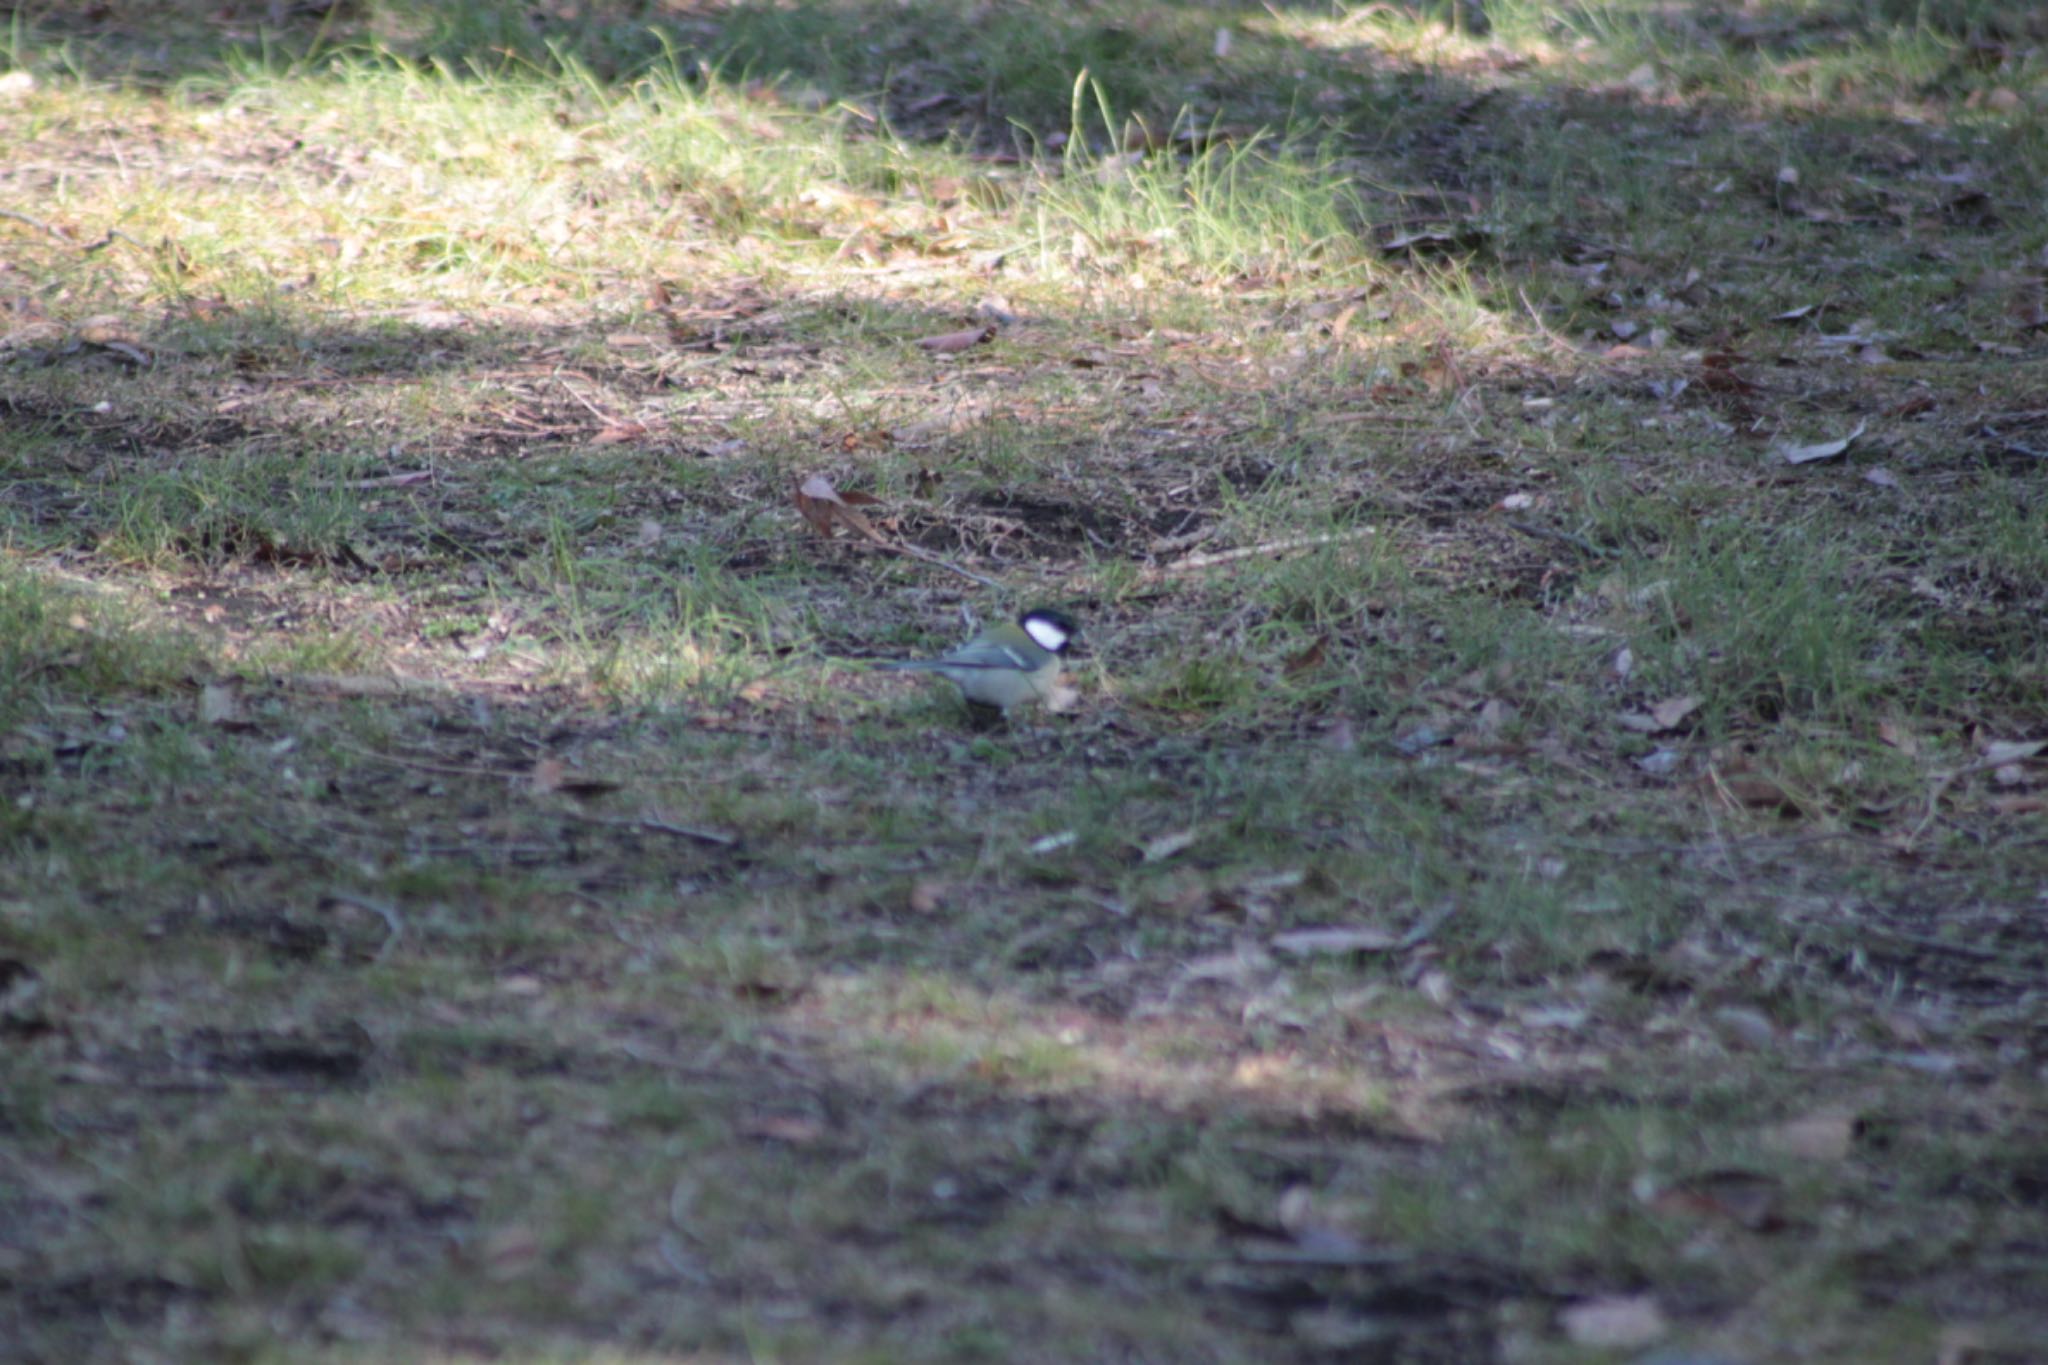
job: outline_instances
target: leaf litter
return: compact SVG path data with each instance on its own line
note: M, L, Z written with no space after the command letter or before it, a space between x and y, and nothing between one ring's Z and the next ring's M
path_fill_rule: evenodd
M1760 1151L1831 1168L1831 1196L1866 1218L1897 1217L1897 1184L1863 1185L1841 1157L1843 1123L1831 1110L1770 1120L1754 1114L1743 1078L1795 1067L1803 1090L1867 1071L1934 1075L1957 1122L1985 1122L1987 1085L2009 1032L1983 1035L1967 988L2009 1001L2032 972L2011 905L1957 892L1949 826L1984 835L1994 799L2030 797L2039 751L1995 688L1972 694L1955 715L1901 714L1923 751L1880 737L1891 762L1928 759L1907 817L1929 825L1893 863L1855 840L1854 810L1783 751L1812 718L1746 710L1719 680L1715 622L1668 624L1683 594L1599 597L1585 565L1618 551L1654 559L1670 527L1612 488L1598 518L1585 515L1519 424L1585 413L1596 423L1711 417L1761 446L1791 377L1854 367L1843 388L1801 392L1797 399L1884 414L1883 423L1927 420L1928 445L1983 404L1945 378L1940 408L1911 411L1889 373L1927 339L1900 335L1890 323L1844 326L1817 309L1800 326L1827 321L1829 332L1777 332L1768 344L1741 340L1750 319L1706 301L1686 303L1682 272L1587 192L1581 215L1613 229L1610 276L1647 271L1620 298L1635 344L1609 351L1605 370L1502 361L1497 342L1416 333L1415 309L1377 281L1369 307L1337 307L1319 336L1349 351L1389 345L1396 357L1383 374L1338 375L1343 422L1316 411L1332 375L1242 346L1240 337L1173 341L1171 361L1141 353L1156 337L1133 303L1133 324L1104 347L1092 325L1049 333L1044 357L1000 355L984 377L986 325L897 345L943 357L870 419L832 418L824 431L773 395L823 374L843 381L801 303L682 284L690 269L660 272L676 282L644 290L654 314L615 336L604 376L579 386L596 408L522 406L503 428L526 459L549 442L577 442L603 479L618 481L617 505L595 516L565 505L582 604L527 592L536 564L519 520L492 524L496 507L467 479L499 457L481 436L437 433L433 476L336 485L403 500L380 514L451 540L480 581L431 585L516 599L454 624L459 635L508 636L531 659L578 631L630 651L646 621L603 592L608 534L635 551L631 578L685 611L698 632L742 615L719 577L811 595L801 606L833 642L863 643L907 614L904 604L959 588L913 566L850 551L910 545L988 570L1006 593L1078 581L1108 650L1109 695L1159 655L1161 639L1290 629L1284 647L1247 649L1271 709L1199 717L1197 742L1093 689L1056 742L1032 733L980 741L894 729L878 744L857 696L816 701L770 676L683 686L663 696L666 716L621 734L602 686L564 664L484 677L435 627L403 573L326 604L335 617L369 623L383 655L292 671L280 707L252 686L180 693L170 721L145 705L130 730L198 721L214 763L249 761L250 816L269 824L264 845L240 843L219 810L187 823L174 802L146 821L64 785L67 771L143 747L67 741L7 751L9 774L30 773L33 800L90 810L113 850L155 850L171 865L202 858L241 870L235 898L285 905L308 886L337 889L308 906L370 931L330 962L294 966L278 937L236 939L195 893L168 891L129 927L169 963L223 964L235 997L214 1008L345 1012L376 1019L372 1049L310 1047L317 1031L198 1040L175 1077L155 1074L123 1001L68 996L57 1043L81 1080L61 1086L71 1132L110 1133L122 1116L102 1089L145 1109L159 1085L303 1087L320 1081L320 1058L365 1088L313 1100L374 1113L417 1164L392 1164L380 1203L358 1165L333 1168L307 1185L359 1205L296 1222L261 1209L265 1171L244 1183L208 1235L243 1256L172 1269L177 1284L216 1283L236 1311L271 1310L260 1279L273 1231L361 1226L372 1208L383 1247L455 1246L453 1278L477 1270L521 1287L520 1300L457 1316L451 1330L500 1333L493 1349L525 1340L518 1302L589 1306L589 1331L653 1339L675 1325L674 1299L707 1277L718 1298L766 1305L743 1330L774 1335L776 1321L855 1336L913 1358L944 1331L933 1305L964 1271L1086 1297L1102 1282L1167 1304L1184 1274L1155 1275L1165 1257L1228 1253L1224 1270L1241 1278L1203 1286L1197 1336L1181 1357L1254 1340L1274 1358L1372 1345L1395 1332L1408 1359L1483 1359L1498 1334L1638 1350L1673 1330L1668 1320L1739 1319L1743 1305L1700 1300L1684 1268L1617 1250L1621 1285L1583 1284L1583 1271L1537 1250L1503 1252L1446 1194L1398 1236L1373 1220L1373 1190L1393 1186L1434 1198L1443 1172L1457 1172L1418 1131L1475 1142L1492 1164L1571 1177L1577 1111L1618 1126L1680 1110L1712 1114L1689 1090L1650 1085L1666 1068L1738 1112L1737 1131ZM1313 558L1302 582L1269 576L1287 555L1323 556L1331 548L1282 528L1248 531L1217 514L1248 487L1276 499L1290 477L1315 490L1316 513L1374 516L1405 578L1318 606L1315 574L1349 591L1334 559ZM1850 221L1822 169L1830 163L1795 140L1742 184L1769 194L1780 216L1746 250L1772 261L1739 286L1777 279L1753 314L1837 289L1801 278L1803 225L1868 236L1877 229ZM1315 776L1293 750L1261 751L1297 732L1331 740L1319 752L1372 773L1364 795L1277 836L1257 822L1276 802L1232 792L1212 801L1201 774L1270 758ZM850 263L950 262L959 252L925 207L827 185L789 196L815 226L840 224ZM1444 696L1453 667L1447 639L1482 611L1544 612L1587 629L1583 674L1553 655L1520 663L1518 677ZM1901 913L1946 907L1948 918L1859 933L1883 907L1852 904L1833 910L1840 959L1824 953L1827 917L1794 944L1771 935L1789 900L1828 880L1835 841L1921 889ZM1582 999L1566 987L1604 974L1572 933L1578 920L1627 937L1632 921L1590 881L1651 862L1698 952L1659 942ZM1764 1173L1680 1163L1669 1213L1748 1230L1803 1236L1791 1195ZM1372 240L1397 244L1383 269L1406 271L1410 260L1490 257L1487 268L1520 269L1523 246L1480 205L1438 210ZM1051 773L1100 783L1119 765L1153 765L1169 795L1117 793L1129 804L1157 803L1107 826L1119 830L1205 831L1202 839L1134 863L1120 842L1063 805ZM992 401L914 437L940 478L923 481L921 507L839 491L835 478L890 489L890 431L912 431L947 385L987 385ZM191 361L148 329L123 322L58 364L99 382L144 386ZM1374 865L1426 882L1429 859L1469 872L1476 893L1441 932L1410 942L1400 887L1356 886ZM1115 511L1059 542L979 514L963 491L987 482ZM1880 975L1886 1000L1926 997L1931 1021L1944 1017L1954 1041L1910 1049L1912 1066L1854 1051ZM1127 599L1088 573L1090 558L1187 535L1182 518L1197 516L1213 545L1174 578L1150 576ZM712 1140L687 1152L707 1184L810 1201L797 1219L753 1200L743 1239L721 1226L716 1198L689 1195L641 1134ZM1913 490L1879 484L1889 516L1929 515L1973 494L1968 472L1888 442L1885 457ZM434 998L388 1017L350 1003L345 982L377 950L392 969L424 974ZM1881 1250L1853 1264L1822 1234L1796 1248L1865 1286L1933 1293L1925 1264ZM1553 1206L1471 1177L1520 1228L1615 1214L1612 1192L1573 1187ZM878 779L932 798L912 837L885 841L845 813ZM1254 364L1284 377L1260 390L1276 425L1204 409L1190 394ZM1686 147L1655 103L1681 90L1658 62L1617 81L1640 135ZM1647 736L1682 736L1658 754L1680 767L1682 742L1708 771L1699 783L1648 785L1609 780ZM1665 461L1697 454L1629 425L1628 439L1602 440L1628 478L1661 498ZM807 1016L836 979L874 984L899 966L924 979L908 994L842 1016ZM1924 200L1949 232L1995 232L2001 206L1969 184ZM315 1312L403 1301L381 1249ZM688 394L665 458L704 462L671 478L648 461L655 394ZM813 1152L887 1175L836 1205L801 1163ZM1046 1209L1137 1232L1085 1253L1047 1238ZM1269 889L1242 859L1238 831L1283 840L1284 867L1306 869ZM1121 386L1116 407L1080 408L1072 394L1026 393L1039 364L1067 381ZM1970 603L1969 575L1914 561L1934 594L1919 609L1956 616ZM1434 1099L1446 1075L1497 1086L1469 1130ZM803 660L812 642L780 619L729 650ZM926 118L974 102L916 71L902 101ZM1555 533L1514 540L1478 512L1540 506ZM1298 433L1415 433L1413 450L1390 443L1331 453ZM2005 985L1942 972L1991 942L2009 960ZM1718 516L1721 461L1698 457L1701 479L1672 503ZM1142 135L1120 177L1195 150L1172 136ZM484 344L462 308L428 299L412 320ZM470 1102L430 1113L407 1108L402 1083L420 1076ZM810 108L813 95L762 88L740 94L754 117ZM1278 467L1241 487L1213 477L1214 466L1248 448ZM1486 1147L1486 1127L1541 1116L1530 1148ZM552 1190L611 1210L601 1230L530 1195ZM237 437L224 431L177 443L179 461L234 453ZM1475 147L1512 127L1481 106L1456 116ZM260 1105L224 1112L229 1131L256 1130L289 1147ZM2021 328L2025 288L1989 284L1978 292ZM234 561L221 574L295 580L304 566ZM1734 1282L1747 1272L1704 1235L1690 1251ZM1094 1050L1150 1017L1155 1050ZM379 421L369 397L391 374L363 375L347 419ZM956 1260L918 1265L900 1250L938 1235ZM1937 1105L1907 1123L1904 1142L1941 1141ZM665 574L664 555L710 547L692 579ZM2027 446L2024 422L1994 422L1987 449ZM293 740L292 777L278 794L268 745ZM319 389L264 381L272 414ZM897 338L966 309L906 310ZM1422 1248L1461 1238L1462 1278ZM162 253L167 278L206 269L188 250ZM1247 1209L1256 1233L1219 1232L1220 1209ZM162 447L143 419L117 434L138 449ZM1588 721L1560 700L1583 685L1599 699ZM1258 52L1251 29L1215 59L1243 62ZM227 724L251 696L263 696L257 728ZM835 475L785 475L832 451ZM1275 431L1297 432L1300 450L1271 460ZM929 246L899 237L898 212L912 213ZM597 773L582 801L541 800ZM646 820L594 814L622 795ZM547 482L523 486L514 507L542 506ZM960 1022L1008 1018L1025 1040ZM683 1021L698 994L716 996L706 1021ZM1704 196L1713 185L1676 163L1671 174ZM1011 426L1031 434L1024 461L1005 445ZM365 708L386 719L365 731L341 719ZM564 358L538 344L523 358L548 369ZM1938 534L1912 543L1938 562L1948 552ZM285 972L290 994L263 996L263 978ZM1292 287L1247 268L1242 288ZM1493 488L1460 485L1512 460ZM1824 1018L1821 1037L1775 1021ZM696 745L720 738L737 746L701 760ZM664 830L746 830L700 841ZM1859 588L1883 605L1881 568ZM1791 500L1812 484L1786 482L1768 496ZM1198 1215L1178 1219L1162 1181ZM257 634L241 621L228 629L238 648ZM1041 1220L1030 1230L1008 1220L1022 1206ZM1599 99L1572 107L1597 128Z

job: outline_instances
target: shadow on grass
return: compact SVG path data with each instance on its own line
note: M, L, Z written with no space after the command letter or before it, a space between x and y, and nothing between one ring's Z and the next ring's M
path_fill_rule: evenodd
M397 699L243 684L240 715L204 716L200 678L242 665L149 624L111 645L32 568L2 610L43 644L13 654L0 954L7 966L0 1328L53 1360L136 1342L202 1357L303 1348L519 1353L541 1335L612 1348L886 1357L1483 1360L1546 1341L1560 1300L1654 1290L1694 1321L1741 1320L1779 1271L1904 1301L1901 1317L2038 1317L2020 1279L2040 1253L2013 1231L2040 1182L2017 1148L1974 1162L1985 1121L1905 1183L1989 1232L1928 1239L1891 1160L2001 1081L1870 1061L1853 1082L1903 1086L1885 1141L1804 1181L1786 1227L1713 1226L1740 1249L1704 1275L1699 1225L1644 1208L1633 1178L1725 1168L1727 1138L1811 1104L1814 1078L1772 1069L1845 994L2011 993L2040 964L2013 942L1883 957L1823 879L1828 915L1762 894L1716 843L1708 876L1667 829L1640 875L1552 836L1611 833L1616 796L1657 790L1606 743L1598 800L1554 820L1508 753L1431 766L1308 729L1285 660L1359 669L1337 703L1365 724L1450 680L1541 717L1563 656L1457 652L1492 586L1532 618L1589 566L1486 515L1510 493L1622 464L1573 514L1650 565L1692 504L1658 507L1671 463L1738 471L1781 410L1881 411L1901 373L1880 364L1795 387L1761 360L1718 388L1691 361L1589 354L1445 364L1442 336L1364 339L1284 298L1258 318L1308 358L1226 388L1153 328L1146 299L1049 315L949 361L910 352L964 320L924 304L788 291L697 345L646 308L536 325L358 321L295 305L239 321L157 320L133 337L153 363L65 339L7 357L9 497L34 552L74 566L134 514L167 533L166 564L280 588L308 569L337 629L396 613L377 641L440 624L450 688ZM741 689L646 712L465 676L471 640L701 640L702 585L720 571L742 654L873 652L907 616L944 622L961 587L928 566L807 540L787 502L788 475L820 467L888 494L889 534L1029 577L1150 568L1218 524L1217 548L1255 541L1264 517L1386 517L1418 560L1439 552L1451 590L1390 610L1357 563L1314 561L1299 578L1105 594L1089 624L1133 657L1171 657L1174 633L1301 631L1236 682L1185 670L1180 696L1277 694L1282 715L1249 737L1143 710L982 741L925 712ZM1926 217L1952 241L2004 241L2021 192L1959 221L1930 181L1865 211L1853 163L1792 199L1721 112L1592 93L1477 112L1415 143L1431 176L1524 204L1479 269L1481 303L1506 329L1527 289L1570 331L1667 318L1681 349L1786 334L1768 315L1805 302L1804 251L1839 250L1838 308L1921 289L1860 258L1870 236L1912 253ZM927 69L904 90L950 128L1063 98L1067 63L1105 41L1179 104L1179 67L1213 40L1169 17L1060 35L1024 95ZM966 39L950 17L879 55L837 41L854 9L747 13L757 65L859 92ZM1271 933L1329 922L1422 927L1441 898L1458 912L1406 949L1296 970L1266 952ZM1812 997L1779 979L1755 989L1770 1047L1734 1063L1698 1026L1783 951L1827 961ZM1883 517L1881 496L1853 475L1771 487L1778 516ZM1535 121L1600 113L1600 151L1548 148L1549 181L1513 161ZM1516 1012L1597 965L1626 982L1562 1030ZM1460 433L1443 449L1313 420L1334 407ZM1748 209L1724 239L1677 210L1727 177ZM1653 1016L1692 1052L1616 1080ZM1989 447L1962 422L1925 472L1974 477ZM1537 423L1588 394L1626 417L1592 436ZM1904 173L1870 145L1889 120L1844 118L1828 134ZM1824 615L1869 585L1844 579L1792 600ZM1680 296L1694 261L1750 294ZM1881 1222L1865 1241L1828 1242L1846 1205ZM1722 931L1740 938L1700 981L1688 957ZM816 611L744 623L784 587ZM1063 409L1026 383L1057 373L1086 399ZM2008 610L1986 646L2039 649ZM1477 93L1463 78L1412 71L1454 105ZM711 310L721 296L681 289L670 312ZM1802 892L1817 863L1766 868ZM1570 660L1611 675L1609 645Z
M271 0L108 0L85 7L26 8L13 34L16 62L53 61L96 79L175 84L378 53L500 75L553 68L566 55L601 84L629 83L654 64L774 83L809 101L870 100L901 136L950 137L997 148L1066 132L1074 81L1084 71L1101 84L1111 108L1162 129L1183 111L1205 122L1297 127L1318 123L1367 134L1457 115L1461 98L1441 78L1488 73L1498 62L1483 54L1437 52L1432 36L1483 39L1491 31L1483 6L1458 0L1403 0L1350 13L1316 4L1244 6L1165 2L1052 8L928 0L916 6L842 2L708 7L652 0L447 5L390 0L283 6ZM1838 67L1846 94L1871 52L1888 44L1912 48L1929 64L1921 78L1949 98L1981 84L1987 92L2042 28L2034 7L1998 0L1930 6L1919 0L1768 0L1738 7L1693 0L1618 15L1606 6L1505 6L1503 18L1518 41L1557 40L1602 53L1618 74L1646 59Z

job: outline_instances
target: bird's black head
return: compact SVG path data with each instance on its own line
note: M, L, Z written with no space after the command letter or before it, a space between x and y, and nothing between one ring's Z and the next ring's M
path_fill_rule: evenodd
M1019 625L1039 646L1056 655L1063 654L1079 634L1079 628L1072 618L1057 610L1048 608L1033 608L1019 617Z

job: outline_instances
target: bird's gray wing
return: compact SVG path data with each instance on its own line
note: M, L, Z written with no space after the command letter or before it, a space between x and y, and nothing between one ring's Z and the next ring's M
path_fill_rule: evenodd
M949 653L934 659L884 662L879 667L902 670L1003 669L1030 672L1036 665L1012 648L998 644L970 642Z

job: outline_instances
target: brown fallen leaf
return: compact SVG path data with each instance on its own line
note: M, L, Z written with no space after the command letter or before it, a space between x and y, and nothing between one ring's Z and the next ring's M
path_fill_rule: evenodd
M817 1118L796 1114L760 1114L745 1120L740 1126L741 1135L798 1146L813 1145L826 1135L826 1125Z
M1781 1182L1771 1176L1744 1170L1734 1169L1705 1172L1666 1187L1649 1200L1650 1206L1660 1212L1723 1218L1751 1231L1768 1232L1784 1227Z
M628 421L610 423L598 431L591 439L593 445L608 445L629 443L640 440L648 435L649 429L644 423Z
M1802 814L1802 808L1794 797L1772 779L1756 773L1740 773L1726 774L1710 769L1702 780L1707 787L1733 806L1772 810L1787 816Z
M949 354L963 352L994 338L997 329L991 325L929 336L920 339L915 343L920 348L935 354Z
M858 492L841 493L825 475L811 475L799 485L795 493L795 503L800 514L818 534L829 537L835 523L843 524L856 533L879 543L883 539L864 515L854 509L858 506L878 505L880 500L871 495Z

